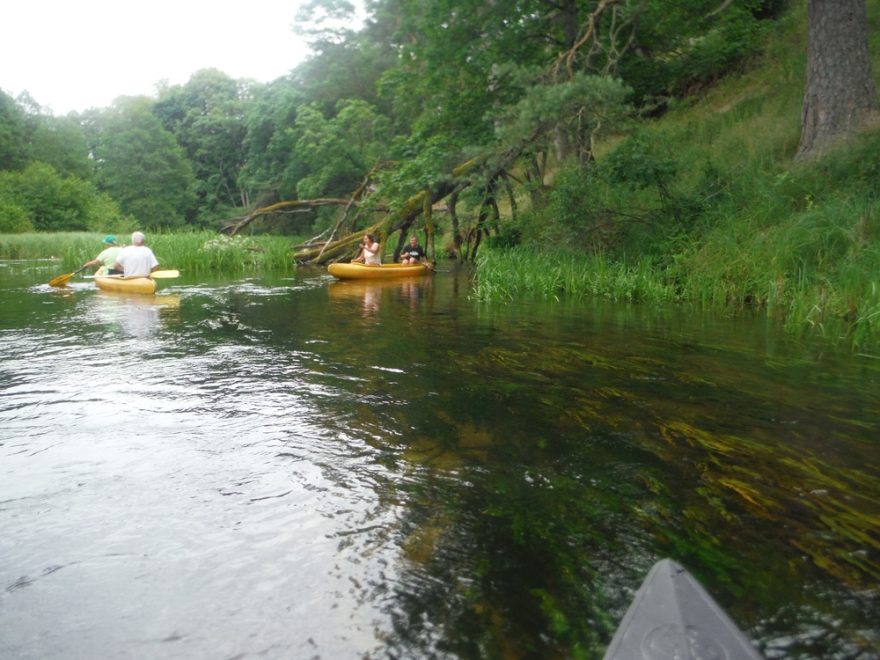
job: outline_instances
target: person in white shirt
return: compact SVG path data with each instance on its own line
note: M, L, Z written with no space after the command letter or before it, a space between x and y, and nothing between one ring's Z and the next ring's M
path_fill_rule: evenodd
M136 231L131 236L132 244L122 249L119 254L113 268L127 277L147 277L152 272L158 269L159 263L151 249L144 245L145 236L142 232Z
M365 234L362 241L361 249L357 257L353 258L352 262L360 262L372 266L380 266L382 263L380 251L381 246L374 235L370 234Z

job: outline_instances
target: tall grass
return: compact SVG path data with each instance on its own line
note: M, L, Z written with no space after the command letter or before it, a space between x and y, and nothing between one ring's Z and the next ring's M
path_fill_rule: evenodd
M94 234L82 232L61 232L57 233L30 233L0 234L0 259L55 259L61 262L62 266L80 265L98 254L102 250L101 241L105 234Z
M162 268L177 269L193 274L206 273L278 272L290 271L294 267L290 247L300 241L296 237L262 236L229 238L212 232L149 234L146 241L159 260ZM35 259L54 258L59 260L60 270L74 270L97 255L103 249L101 242L104 234L78 233L36 233L0 235L0 259ZM118 236L121 242L127 241L128 236Z
M533 296L556 299L562 296L577 298L596 297L618 301L664 303L676 300L674 287L665 282L648 259L641 259L631 265L618 261L610 261L602 254L579 255L560 251L535 251L526 247L518 247L505 250L483 248L477 259L477 277L473 291L473 296L480 300L499 299L513 299L520 296Z

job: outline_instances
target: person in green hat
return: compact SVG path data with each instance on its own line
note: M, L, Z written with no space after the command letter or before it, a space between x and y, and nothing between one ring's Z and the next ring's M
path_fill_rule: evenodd
M106 235L102 241L103 249L96 258L83 264L83 268L95 266L100 266L95 275L109 275L120 274L120 271L113 268L117 258L122 249L117 243L117 238L113 235Z

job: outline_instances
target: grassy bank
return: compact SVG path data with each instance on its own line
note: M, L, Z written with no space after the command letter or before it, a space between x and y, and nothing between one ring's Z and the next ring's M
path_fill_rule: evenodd
M766 53L739 75L726 79L697 98L677 103L661 120L640 122L632 134L607 141L598 151L596 165L586 174L562 166L556 175L547 208L521 220L518 230L525 237L516 248L484 250L478 261L478 297L502 298L523 293L548 297L598 295L614 299L666 304L675 299L733 311L747 307L762 309L794 335L827 337L833 342L876 353L880 348L880 129L871 130L815 163L795 163L804 81L807 24L804 3L798 3L769 38ZM872 49L875 75L880 73L880 45L876 29ZM561 256L545 246L563 244L582 256ZM880 22L880 2L867 3L873 26Z
M212 232L153 234L147 236L147 243L155 253L163 268L177 269L190 273L286 272L293 269L290 246L300 241L296 237L266 236L229 238ZM0 235L0 259L32 259L55 258L60 260L59 270L74 270L97 255L102 249L103 234L78 233L36 233ZM128 236L118 236L120 242L128 242Z

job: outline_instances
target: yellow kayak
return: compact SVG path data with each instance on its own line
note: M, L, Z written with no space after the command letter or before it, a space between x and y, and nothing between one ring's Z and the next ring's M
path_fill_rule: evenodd
M380 279L419 276L430 274L434 271L424 264L383 264L379 266L370 266L359 263L350 263L340 262L328 265L328 273L339 279Z
M149 277L134 277L126 278L118 276L112 276L104 277L96 276L94 279L98 288L107 291L127 293L148 294L154 294L157 288L156 281Z

